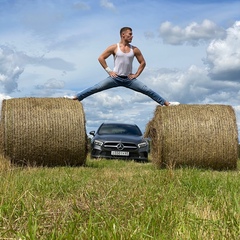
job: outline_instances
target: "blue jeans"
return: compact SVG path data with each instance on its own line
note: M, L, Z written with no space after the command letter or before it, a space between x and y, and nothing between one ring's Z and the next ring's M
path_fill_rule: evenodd
M164 99L158 94L151 89L149 88L140 81L136 79L137 78L131 80L126 77L119 77L113 78L109 76L104 80L100 82L92 87L86 89L76 95L79 101L80 101L89 96L98 92L112 88L119 87L125 87L133 90L139 92L148 96L161 105L164 105L165 99Z

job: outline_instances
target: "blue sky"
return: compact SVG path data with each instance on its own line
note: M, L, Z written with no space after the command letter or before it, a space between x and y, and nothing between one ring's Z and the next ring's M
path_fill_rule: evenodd
M224 0L191 1L183 0L142 0L83 0L0 0L0 101L5 98L22 97L51 97L72 96L76 93L104 79L107 75L98 62L97 58L108 46L119 41L119 29L124 26L132 27L134 36L132 44L138 47L144 55L147 65L144 72L137 78L156 91L163 97L170 101L178 101L185 104L223 104L232 105L236 112L238 124L240 130L240 16L240 1ZM143 95L124 88L117 88L92 95L82 101L86 117L87 131L94 130L103 122L126 122L138 124L143 131L147 123L152 117L157 104L149 98ZM109 67L113 66L112 56L107 60ZM138 67L135 60L134 69Z

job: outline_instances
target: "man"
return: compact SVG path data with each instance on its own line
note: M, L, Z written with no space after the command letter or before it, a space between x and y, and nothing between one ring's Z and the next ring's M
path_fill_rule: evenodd
M136 47L130 44L133 38L132 31L131 27L123 27L120 31L120 36L121 38L119 43L110 46L100 55L98 59L100 63L109 75L106 79L95 85L77 94L73 99L80 101L89 96L98 92L108 89L121 86L128 88L146 95L148 96L161 105L169 106L170 105L177 105L180 103L170 103L164 99L158 94L141 82L137 78L142 72L145 68L146 64L145 60L140 50ZM108 67L106 60L112 54L114 58L114 66L113 70ZM138 60L139 66L135 74L132 71L132 65L134 57Z

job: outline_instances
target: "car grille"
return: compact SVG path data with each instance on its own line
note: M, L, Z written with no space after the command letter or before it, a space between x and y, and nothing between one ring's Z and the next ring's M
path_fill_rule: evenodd
M138 148L136 144L132 143L122 142L105 142L104 144L104 148L106 149L117 150L134 150ZM120 149L119 148L120 146Z

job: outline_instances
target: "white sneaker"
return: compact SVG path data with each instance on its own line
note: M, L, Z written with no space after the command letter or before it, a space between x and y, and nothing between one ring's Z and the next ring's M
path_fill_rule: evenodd
M73 99L75 97L73 96L66 96L65 94L64 98L69 99Z
M169 102L169 106L176 106L181 104L178 102Z

